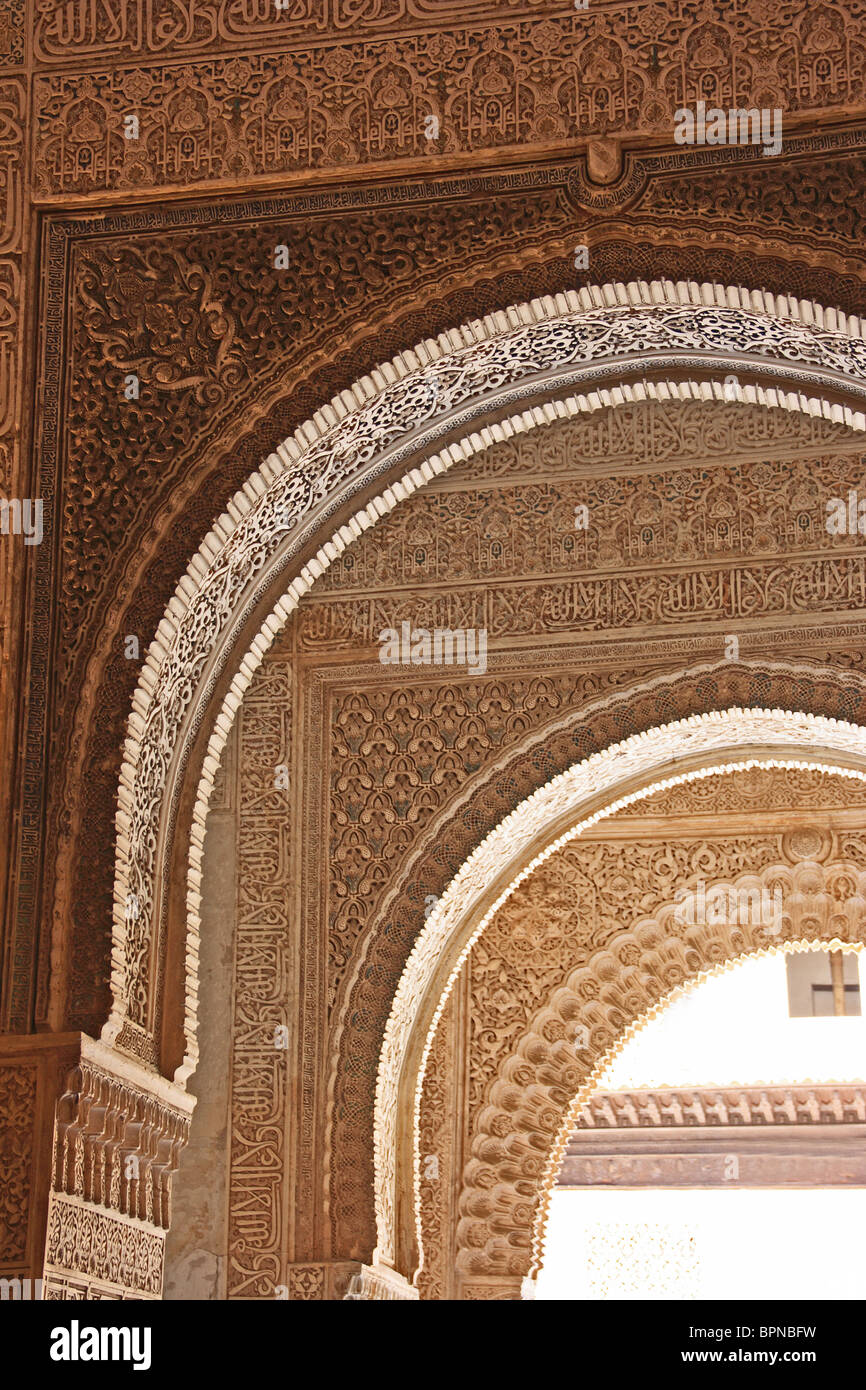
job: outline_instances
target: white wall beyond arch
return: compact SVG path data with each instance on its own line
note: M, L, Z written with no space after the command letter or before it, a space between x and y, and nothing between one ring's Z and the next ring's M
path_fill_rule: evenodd
M190 563L151 642L132 702L118 794L112 961L112 1013L102 1035L106 1043L147 1031L155 1016L156 946L163 917L177 802L193 740L205 717L211 730L193 808L187 874L185 1057L174 1078L183 1085L195 1066L198 939L203 840L208 803L222 750L241 700L270 643L318 576L355 538L430 478L510 435L582 412L648 399L731 400L819 415L859 431L866 429L866 341L861 320L809 302L731 287L665 282L599 286L514 307L417 345L336 397L271 455L235 496ZM255 635L238 645L252 612L271 589L283 594ZM363 505L331 535L327 519L356 496ZM217 680L228 667L232 681L217 713L209 710ZM676 373L676 379L620 384L624 373ZM375 495L375 479L393 475L403 458L411 463L403 477ZM321 540L319 552L304 565L297 556ZM724 383L735 374L755 378L754 384ZM476 427L475 422L498 413L499 423Z
M693 716L637 734L583 760L548 782L504 819L469 856L431 912L402 973L386 1029L379 1064L374 1122L377 1261L390 1266L399 1259L397 1222L398 1194L411 1185L416 1241L421 1252L418 1132L424 1068L438 1023L452 987L472 947L508 896L551 854L602 819L665 788L719 772L730 773L761 765L831 771L866 782L866 727L795 711L731 708Z

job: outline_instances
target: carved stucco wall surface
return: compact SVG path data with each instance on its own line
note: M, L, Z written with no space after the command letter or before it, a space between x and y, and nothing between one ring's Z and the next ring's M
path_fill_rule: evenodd
M728 773L760 764L815 770L828 766L856 779L866 779L866 731L859 725L779 708L772 710L737 707L703 713L634 734L562 772L526 800L486 837L455 875L416 942L397 991L385 1035L378 1077L375 1128L379 1249L390 1252L401 1237L396 1222L410 1166L404 1123L395 1117L394 1101L414 1096L416 1116L424 1067L438 1019L462 964L498 910L524 880L553 853L627 803L640 799L647 791L704 776L712 766ZM850 903L840 915L840 930L849 930L862 900L857 886ZM657 997L656 961L646 978L647 1000ZM766 940L763 927L752 922L744 936L761 944ZM799 939L791 933L795 914L784 916L786 939ZM674 942L681 927L672 905ZM720 929L725 923L707 917L707 926ZM723 954L731 954L730 942L722 942ZM397 1253L407 1264L413 1256ZM792 901L801 902L799 886ZM423 1038L420 1064L415 1060ZM412 1162L417 1176L417 1148ZM718 945L709 931L710 947Z
M572 261L576 222L592 247L593 277L612 284L660 278L743 285L840 308L845 316L866 312L862 226L864 17L861 0L839 7L737 0L720 17L710 3L635 0L624 8L602 0L586 14L565 3L529 0L492 10L475 0L293 0L281 13L228 0L72 1L59 7L9 0L0 19L0 472L4 494L45 498L47 534L38 554L3 545L0 598L4 602L0 813L15 833L4 912L2 1026L14 1030L83 1028L97 1037L109 1005L114 809L124 730L139 667L123 651L129 634L148 647L175 586L215 517L279 441L388 358L458 326L582 283ZM313 972L298 977L354 1047L350 1016L370 1035L339 1083L322 1081L340 1149L340 1126L367 1125L376 1040L427 889L438 892L486 822L466 801L471 829L444 842L410 889L411 912L369 948L349 909L335 923L328 951L348 950L336 989ZM636 656L624 646L591 671L575 650L546 683L533 684L547 628L537 622L518 661L520 688L501 694L503 734L476 742L447 774L448 794L531 724L627 682ZM797 574L798 614L825 605L807 650L843 670L857 666L862 636L854 612L859 556L816 553ZM673 149L672 111L701 97L784 109L786 144L778 162L752 149ZM312 1202L316 1249L327 1229L336 1249L370 1247L369 1148L337 1160L345 1187ZM151 978L131 984L126 1051L157 1063L164 994L158 946ZM552 601L563 642L586 601L627 613L631 600L618 584ZM648 671L717 654L693 632L663 654L661 638L639 658ZM287 1276L293 1290L334 1289L344 1281L312 1259ZM442 724L490 717L463 688L453 712L430 684ZM499 813L543 775L536 766L496 792ZM98 1286L98 1272L57 1270L67 1295ZM300 1153L322 1116L307 1076ZM293 275L272 274L273 247L284 235L291 248ZM326 1024L309 1013L304 1026L315 1070ZM787 621L766 637L764 653L795 649ZM301 1157L298 1182L318 1192L323 1164ZM135 1258L124 1267L138 1289L157 1269ZM132 976L152 960L142 942L131 942ZM125 140L123 118L132 107L141 122L138 140ZM705 610L723 613L729 596L723 580ZM123 396L126 372L140 375L140 401ZM778 579L765 576L769 613L780 599ZM506 641L511 617L493 614L493 585L485 600ZM249 874L268 878L249 840ZM548 748L546 772L563 765L562 748ZM815 445L828 443L833 431L813 420ZM326 618L360 633L364 619ZM262 987L268 1008L277 1010L272 984ZM636 537L613 538L625 556ZM333 746L322 715L319 745ZM260 1088L272 1059L258 1058ZM323 678L316 699L335 699ZM76 1229L66 1203L63 1232Z
M181 574L217 514L264 457L330 397L361 379L390 353L509 305L574 287L574 213L567 166L534 173L507 172L436 186L406 185L395 205L393 190L334 191L244 204L222 200L51 220L46 243L45 351L40 380L45 408L33 422L47 531L34 586L27 680L30 704L25 796L28 816L38 820L46 798L45 864L55 866L54 940L42 939L35 1016L98 1032L107 1013L107 915L111 910L110 809L137 666L124 655L127 634L147 643ZM851 314L866 310L856 271L862 229L858 216L859 162L841 146L834 157L812 138L821 164L796 162L808 152L786 141L798 160L758 171L697 166L687 179L668 179L684 156L670 157L662 191L654 188L651 222L604 227L592 240L593 275L601 280L713 277L842 306ZM28 976L38 904L39 846L33 833L21 839L15 959L6 1005L19 1024L30 1008ZM284 239L293 270L275 271L273 249ZM125 399L127 371L139 377L139 400ZM728 196L724 249L715 203ZM44 637L56 606L59 625L55 650ZM62 415L55 409L68 374L69 392ZM55 531L60 531L57 570L52 572ZM10 304L6 320L13 335L17 307ZM48 749L50 776L35 750ZM714 160L744 153L723 149Z
M242 11L229 0L141 8L121 2L101 9L82 8L71 25L67 10L40 9L35 28L34 190L39 197L232 181L403 160L420 166L484 152L525 153L529 147L570 151L589 138L627 131L671 137L675 109L704 97L726 106L780 107L794 127L819 115L861 112L866 104L866 26L861 3L817 7L795 0L778 5L737 0L720 16L714 4L643 0L624 6L599 2L583 13L566 4L528 1L501 9L476 3L345 4L302 0L279 13L263 6ZM125 141L123 119L132 104L140 119L140 137ZM618 163L610 153L599 167L609 178Z
M32 1199L34 1163L34 1137L37 1083L37 1065L33 1062L25 1067L0 1066L0 1105L3 1117L3 1128L0 1140L0 1157L2 1161L3 1183L0 1192L0 1276L24 1273L27 1267L28 1239L28 1214Z
M83 1037L76 1064L69 1069L55 1109L52 1175L49 1194L43 1270L45 1299L158 1299L162 1296L164 1243L171 1221L171 1179L187 1139L194 1102L190 1096L133 1064L116 1070L111 1051Z
M213 469L219 508L279 438L389 353L371 346L354 372L333 361L333 341L358 332L357 303L405 270L405 310L442 278L443 258L452 253L449 287L464 297L423 322L426 334L574 283L571 248L575 205L604 216L648 195L647 216L668 226L662 237L617 229L616 245L603 249L592 232L595 270L604 280L686 274L700 282L729 268L730 278L859 310L857 203L862 142L856 127L822 136L792 134L774 167L750 150L629 152L617 183L621 149L599 145L592 170L613 183L593 186L584 167L587 137L630 131L639 144L670 127L674 107L711 90L719 100L780 104L792 130L853 115L863 106L862 15L858 4L816 13L799 0L767 12L739 2L721 18L705 6L638 3L577 15L570 6L527 3L496 14L479 5L297 3L282 12L241 13L230 0L173 4L37 7L30 23L23 0L9 0L0 35L0 288L4 394L0 419L0 463L14 493L26 494L38 472L52 551L65 555L72 592L111 570L111 618L96 613L84 647L92 661L68 680L82 704L60 709L69 651L46 641L50 610L65 608L64 583L43 557L33 590L22 687L31 691L21 800L32 823L48 804L46 836L25 836L14 868L18 926L3 1009L11 1027L29 1027L42 854L50 866L61 842L55 954L42 930L35 1016L98 1030L106 1007L104 948L110 886L102 859L117 745L131 692L129 664L116 655L127 631L147 642L186 559L207 529L214 493L205 486L190 505L192 477L182 456L211 426L215 401L247 371L275 308L260 276L250 330L250 284L241 271L256 259L254 226L265 205L240 199L251 181L319 171L318 189L267 210L273 226L290 214L293 257L318 245L312 261L327 267L322 287L290 316L293 332L332 313L335 298L352 307L339 332L323 333L314 354L326 375L293 383L293 407L257 434L244 461L222 457ZM29 305L22 274L33 243L33 202L45 199L84 215L51 217L40 316L45 356L19 331ZM438 187L407 185L396 200L419 214L389 228L382 216L393 191L346 187L364 165L448 174ZM127 466L134 438L172 428L171 514L156 521L153 500L171 470ZM477 221L467 226L469 184L456 189L451 171L479 155L489 167L474 187L487 222L502 223L497 253ZM83 862L92 867L94 908L77 899L78 939L69 940L67 878ZM90 381L90 415L103 421L95 446L72 420ZM294 231L303 209L312 214L375 209L368 223L330 218ZM142 410L116 390L123 362L141 374ZM60 548L55 528L64 516L75 531L83 497L100 511ZM70 745L76 753L68 787L85 788L86 808L55 789ZM23 556L7 547L6 592L25 593ZM208 188L215 196L192 207L153 196L170 189ZM380 295L377 331L386 319L393 351L425 335L399 332ZM134 208L109 246L115 191ZM517 151L556 155L548 167L513 167ZM141 118L140 139L125 140L122 120L131 105ZM724 225L740 229L720 251L718 207L726 196ZM195 231L216 221L229 229L222 242ZM34 422L20 411L38 390L43 405ZM440 138L427 139L429 113L441 118ZM497 287L477 287L497 261ZM743 275L746 260L761 251L762 266ZM89 349L96 354L96 378L83 361ZM62 984L48 1001L50 969ZM68 642L84 627L63 621ZM675 256L660 243L675 232ZM74 389L58 411L64 381ZM11 670L20 654L11 633ZM712 244L711 266L698 243Z
M364 190L345 188L244 202L220 198L48 219L43 358L37 363L44 407L33 421L41 493L46 501L46 539L34 579L26 650L27 736L20 741L22 796L29 827L16 849L13 969L5 986L4 1009L17 1028L29 1018L99 1032L108 1010L111 810L125 725L138 667L124 655L127 634L146 645L185 566L219 511L274 446L332 396L366 376L387 355L490 312L574 286L574 171L562 164L539 170L507 170L461 181ZM748 171L737 149L653 157L624 201L655 188L650 223L593 212L593 273L603 281L687 276L763 286L778 295L812 296L856 314L866 307L859 281L856 132L827 139L787 140L784 169ZM731 183L741 186L746 218L731 203L723 233L712 203ZM278 274L272 266L274 245L286 237L296 274ZM140 401L126 400L122 386L129 367L140 376ZM815 188L824 189L816 238ZM37 950L39 975L34 998L31 976Z
M737 619L745 658L809 652L843 670L860 667L857 621L845 622L836 550L841 544L822 529L823 488L860 475L861 442L826 422L718 405L699 408L647 405L606 413L505 442L443 476L393 513L328 571L275 642L242 706L239 1000L235 1029L231 1288L242 1298L284 1282L284 1263L322 1255L364 1258L372 1248L371 1108L381 1034L405 956L430 907L499 805L503 815L576 747L569 739L519 759L480 813L466 797L485 765L503 769L522 741L607 691L625 690L640 672L722 657L734 594L746 595ZM377 633L405 618L426 626L486 623L495 635L488 674L470 680L459 670L411 674L379 664ZM574 525L574 504L590 494L602 520L588 556ZM800 543L825 577L793 593L784 576ZM715 636L682 627L699 572ZM271 1046L274 1026L287 1025L300 1086L285 1102L285 1054ZM295 1215L289 1230L282 1219L287 1165L296 1164ZM692 559L666 581L649 572L673 553ZM553 630L558 640L544 649L545 673L539 674L537 636ZM640 601L650 605L637 631L629 623ZM703 785L665 795L705 797ZM288 788L275 785L279 765L288 767ZM743 773L744 790L767 774ZM303 734L293 744L288 731L296 720ZM714 500L708 515L701 508L704 491ZM521 602L501 600L522 585ZM611 631L600 641L597 614ZM715 676L704 698L719 696ZM372 943L377 922L389 928Z

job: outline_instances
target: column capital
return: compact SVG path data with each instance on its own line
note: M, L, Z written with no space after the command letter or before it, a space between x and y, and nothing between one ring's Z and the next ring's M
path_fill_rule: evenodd
M108 1297L161 1298L165 1242L171 1214L171 1179L187 1139L195 1098L164 1077L82 1033L77 1054L69 1066L56 1103L44 1268L44 1297L51 1299Z

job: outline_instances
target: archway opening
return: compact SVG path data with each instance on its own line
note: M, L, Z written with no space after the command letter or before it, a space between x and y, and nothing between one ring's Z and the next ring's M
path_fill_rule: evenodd
M474 932L436 1030L418 1122L420 1228L424 1261L417 1284L424 1298L517 1298L542 1265L548 1203L573 1126L575 1107L590 1102L612 1057L644 1026L668 1007L674 993L747 956L775 957L782 947L798 958L820 949L828 979L816 982L816 1009L847 995L845 948L862 946L866 888L862 782L852 769L772 756L676 773L622 798L577 833L565 832L531 862ZM850 1080L846 1070L802 1065L799 1071L775 1072L780 1084L806 1078ZM853 1135L859 1095L842 1106L846 1135ZM803 1115L824 1125L820 1099L805 1097ZM770 1064L759 1074L740 1068L745 1087L775 1077ZM462 1103L446 1078L453 1073L468 1078ZM690 1101L681 1129L706 1123ZM773 1110L757 1097L755 1130ZM721 1069L704 1073L714 1085L728 1084ZM462 1104L463 1116L456 1125L447 1122ZM791 1133L804 1134L796 1112ZM836 1016L805 1020L832 1025ZM459 1197L449 1200L452 1173Z
M542 1300L720 1300L776 1298L862 1298L865 1282L857 1253L866 1235L866 1162L861 1160L866 1122L866 1019L861 1010L862 951L838 942L806 942L758 956L751 954L674 994L605 1067L594 1091L570 1116L570 1135L547 1207L543 1262L531 1295Z

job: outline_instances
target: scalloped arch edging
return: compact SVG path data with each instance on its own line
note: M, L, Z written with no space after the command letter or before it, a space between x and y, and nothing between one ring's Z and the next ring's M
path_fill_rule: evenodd
M787 890L787 907L778 942L766 942L767 933L753 923L677 925L672 902L637 920L569 971L532 1018L526 1031L499 1066L482 1109L462 1177L457 1234L457 1265L469 1276L509 1275L534 1279L543 1262L549 1206L555 1180L579 1109L598 1087L602 1074L623 1048L676 999L693 991L702 981L729 971L744 959L817 949L863 951L866 920L866 868L841 859L825 862L774 863L759 871L713 881L713 889L750 889L782 884ZM578 1070L567 1035L578 1019L603 1038L587 1073L576 1083L573 1074ZM562 1112L542 1173L534 1173L556 1108ZM839 881L854 886L832 914L826 900ZM536 1207L530 1228L520 1227L527 1203ZM557 1103L556 1090L572 1093L565 1107ZM509 1226L519 1238L511 1241L502 1231ZM657 993L647 986L649 980L661 982ZM537 1187L534 1202L526 1191L530 1185Z
M719 285L666 281L596 286L510 308L431 339L376 369L321 409L253 473L208 534L183 576L149 647L132 701L118 790L111 974L112 1008L102 1039L113 1046L125 1028L146 1036L154 1003L153 937L159 935L178 786L193 737L245 622L303 545L320 535L328 515L404 458L419 456L449 430L466 430L460 440L429 456L352 516L295 575L245 651L212 727L193 807L188 860L185 1014L186 1055L174 1078L183 1086L196 1065L197 962L203 841L208 804L222 749L246 689L268 648L304 593L354 539L430 478L508 436L575 414L648 399L717 399L814 414L859 431L866 430L865 411L829 398L843 394L866 407L866 337L861 319L807 301ZM747 372L820 392L706 379L627 383L533 406L499 423L472 430L474 418L549 389L594 383L643 365L658 371Z
M435 1032L451 990L470 951L507 898L550 854L601 820L655 792L721 771L727 773L760 765L831 771L866 782L866 728L844 721L790 711L736 708L697 715L644 731L588 757L552 779L510 813L468 857L430 914L403 970L385 1032L378 1071L374 1124L375 1188L378 1262L391 1266L397 1256L396 1219L397 1188L401 1181L411 1181L416 1239L421 1250L417 1213L420 1187L418 1142L423 1076ZM412 1114L412 1174L399 1173L400 1113ZM694 763L671 775L671 765ZM754 750L752 758L741 755L748 747Z

